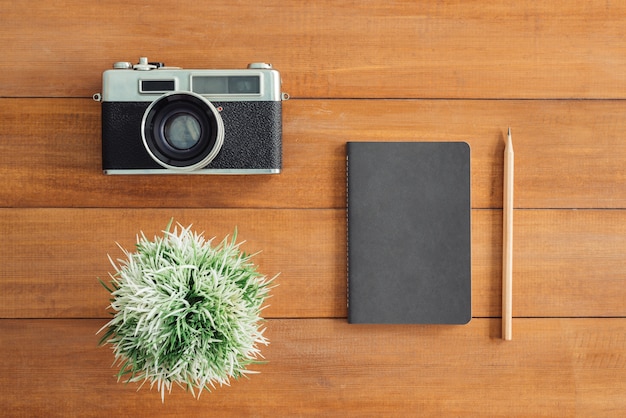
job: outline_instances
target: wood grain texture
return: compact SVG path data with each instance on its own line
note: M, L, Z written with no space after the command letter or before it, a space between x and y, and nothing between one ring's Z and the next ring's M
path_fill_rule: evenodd
M148 238L160 235L172 217L184 226L192 224L198 232L204 231L206 239L216 237L216 243L237 229L238 239L247 241L241 247L249 254L259 253L253 259L262 274L271 277L280 274L276 281L278 285L267 302L270 306L263 314L272 317L329 317L345 315L346 296L345 275L345 212L329 210L266 210L236 209L208 210L128 210L19 209L2 211L2 249L9 253L3 264L2 282L10 291L0 296L3 305L0 316L21 317L108 317L105 309L108 305L109 296L96 278L108 279L108 274L113 271L107 255L114 259L123 258L123 254L116 244L132 251L138 234L143 231ZM28 235L28 240L19 239Z
M625 54L624 49L626 3L600 0L540 2L529 0L515 2L451 1L322 1L310 2L275 0L259 2L254 0L204 2L155 0L150 2L109 0L86 4L81 0L16 2L4 0L0 4L4 26L0 34L0 45L4 45L0 84L0 96L89 97L100 89L98 75L116 61L136 61L140 55L187 68L241 68L249 62L268 61L287 74L284 86L294 97L383 98L626 98Z
M239 238L247 241L243 247L248 253L262 252L255 257L261 272L271 277L280 272L265 316L275 318L322 317L346 317L346 271L345 210L163 209L2 209L0 213L0 230L4 239L0 242L0 254L4 254L0 282L4 290L0 295L0 317L21 318L107 317L108 294L97 281L97 277L105 278L112 269L107 258L108 253L115 259L123 255L114 242L132 251L136 236L141 230L150 238L161 232L172 217L186 226L192 224L209 238L215 236L219 240L232 232L233 225L237 225ZM626 212L595 210L515 210L514 283L514 317L550 317L625 316L626 240ZM473 317L501 317L501 280L502 214L500 210L474 210L472 214Z
M514 254L514 314L524 316L625 316L626 286L626 213L622 211L576 211L523 211L515 211ZM532 305L532 310L525 310L524 304ZM615 300L614 304L605 302Z
M213 416L216 412L221 416L399 416L619 416L626 408L626 379L626 319L578 319L572 320L522 319L516 321L516 338L513 343L501 341L499 319L474 319L468 326L391 326L349 325L343 320L270 320L267 325L270 345L261 349L268 363L253 367L259 374L208 393L196 400L176 386L163 405L158 393L147 385L137 392L137 385L117 383L110 365L114 357L108 348L98 347L95 332L104 324L104 320L0 320L1 385L4 389L2 406L16 415L57 416Z
M9 416L623 416L626 409L626 285L626 43L626 2L596 0L499 2L479 0L300 1L292 0L167 1L0 0L0 276L0 408ZM257 366L261 374L195 399L178 389L162 405L158 392L115 383L111 350L96 347L109 296L96 280L111 270L106 255L121 256L116 241L131 249L140 229L150 236L163 229L172 216L220 238L237 228L248 252L263 251L254 258L265 275L281 273L266 312L270 345L263 351L270 363ZM468 326L349 326L345 320L345 142L352 141L467 141L472 149L472 228L473 320ZM243 68L248 62L269 61L283 74L283 89L293 97L283 105L283 173L277 176L104 176L101 172L100 105L90 97L101 90L101 73L114 62L144 57L187 68ZM513 304L515 340L500 340L503 146L507 126L512 127L516 150Z
M0 179L0 207L200 207L345 208L345 142L350 141L465 141L470 144L472 155L472 207L477 208L501 208L504 136L508 125L512 126L516 140L515 208L626 208L626 141L623 134L626 130L626 101L353 100L291 100L284 103L283 174L271 176L104 176L101 171L100 105L88 99L0 99Z

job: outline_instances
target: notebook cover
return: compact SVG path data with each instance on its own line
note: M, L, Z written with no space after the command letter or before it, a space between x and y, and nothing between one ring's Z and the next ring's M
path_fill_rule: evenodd
M348 321L352 323L419 324L465 324L471 320L471 210L470 187L470 149L468 144L463 142L348 142L347 147L347 163Z

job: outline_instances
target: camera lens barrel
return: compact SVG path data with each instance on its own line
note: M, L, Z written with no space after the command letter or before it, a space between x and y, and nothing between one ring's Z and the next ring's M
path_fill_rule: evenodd
M142 139L146 150L152 159L165 168L183 171L191 171L203 168L211 162L218 154L222 146L224 138L224 128L222 119L216 108L205 98L195 93L189 92L174 92L163 95L149 105L143 116L141 127Z

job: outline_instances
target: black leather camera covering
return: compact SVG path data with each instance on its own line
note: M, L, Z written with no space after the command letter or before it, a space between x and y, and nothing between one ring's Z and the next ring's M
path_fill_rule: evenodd
M244 102L211 102L215 107L222 109L220 113L224 124L224 142L220 152L204 169L282 169L282 101L246 101ZM150 157L143 144L141 134L142 117L150 102L102 102L102 158L103 170L138 169L165 169Z

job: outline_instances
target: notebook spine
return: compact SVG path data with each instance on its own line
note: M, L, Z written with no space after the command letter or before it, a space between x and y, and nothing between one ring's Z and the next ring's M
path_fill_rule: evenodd
M346 185L345 183L346 191L346 284L347 296L346 305L347 309L348 321L350 320L350 282L349 278L350 270L350 256L349 223L349 159L349 154L348 150L349 144L347 144L346 155Z

